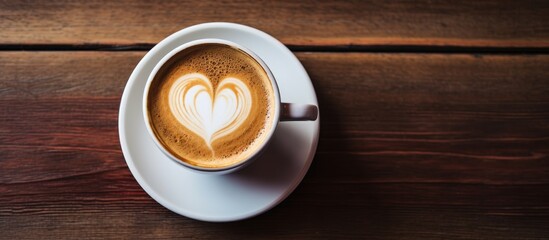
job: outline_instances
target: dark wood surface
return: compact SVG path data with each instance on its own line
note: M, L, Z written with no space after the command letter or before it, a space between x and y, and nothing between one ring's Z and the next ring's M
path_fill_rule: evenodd
M379 1L313 2L209 2L125 2L75 1L54 3L1 1L0 9L0 239L71 238L224 238L431 239L547 239L549 235L549 67L549 4L543 1L486 1L471 3L450 3L446 1L383 2ZM205 223L179 216L160 206L139 187L126 166L119 146L117 122L120 97L130 73L149 47L172 32L193 24L208 21L234 21L257 27L270 33L292 47L310 75L317 93L322 114L320 143L312 167L301 184L287 200L267 213L247 220L229 223Z
M290 45L318 46L333 45L392 45L495 46L549 47L548 4L543 0L525 0L521 1L503 0L479 1L469 2L440 0L398 1L359 0L349 1L316 1L312 0L298 1L287 0L279 1L262 0L258 1L215 1L210 0L192 1L179 1L175 0L156 2L145 0L99 1L95 0L59 1L5 1L0 2L0 44L127 44L156 43L168 35L184 27L203 22L219 21L240 22L264 30Z

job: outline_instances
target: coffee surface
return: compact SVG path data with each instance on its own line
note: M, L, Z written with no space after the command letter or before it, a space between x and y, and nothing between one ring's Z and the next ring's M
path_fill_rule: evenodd
M272 119L275 105L273 91L270 80L264 69L250 56L240 50L222 44L202 44L184 50L173 57L159 70L150 86L147 101L148 114L153 131L165 148L181 160L193 165L206 168L222 168L236 164L246 159L264 143L267 134L273 126Z

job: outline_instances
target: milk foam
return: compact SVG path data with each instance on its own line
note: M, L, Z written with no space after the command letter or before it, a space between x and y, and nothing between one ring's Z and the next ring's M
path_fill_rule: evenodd
M240 50L227 46L216 44L205 44L189 48L177 54L159 70L149 90L147 105L151 125L155 134L163 146L181 161L197 166L208 168L224 167L236 164L250 157L267 139L269 131L274 127L272 118L276 107L273 89L269 77L260 64Z
M209 79L201 73L191 73L180 77L172 84L168 98L170 109L175 118L184 126L204 139L210 149L212 149L211 143L215 140L234 132L246 119L250 113L252 102L250 90L242 81L237 78L231 77L221 80L214 94L213 87Z

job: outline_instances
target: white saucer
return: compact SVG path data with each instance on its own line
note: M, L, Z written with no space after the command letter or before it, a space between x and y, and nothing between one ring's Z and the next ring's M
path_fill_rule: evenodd
M245 219L267 211L285 199L299 184L308 170L316 150L319 131L319 121L289 122L280 123L275 133L271 144L263 156L241 170L225 175L210 175L194 172L167 158L156 146L146 130L142 112L142 97L147 78L157 62L167 53L178 46L190 41L203 38L216 38L228 40L244 46L253 51L269 66L278 83L282 101L318 105L314 89L309 77L300 62L284 45L269 35L254 28L232 23L207 23L190 27L173 34L155 46L138 64L129 78L122 97L119 113L119 136L124 157L133 176L144 190L161 205L179 214L199 220L220 222Z

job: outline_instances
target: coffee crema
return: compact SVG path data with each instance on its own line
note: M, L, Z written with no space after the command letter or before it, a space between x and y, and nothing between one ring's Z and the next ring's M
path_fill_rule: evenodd
M151 83L147 98L147 107L151 126L156 137L170 153L186 163L203 168L223 168L237 164L248 158L261 148L274 124L272 120L275 106L275 100L271 80L260 64L253 58L243 51L226 45L210 43L195 46L185 49L168 60L159 70Z

